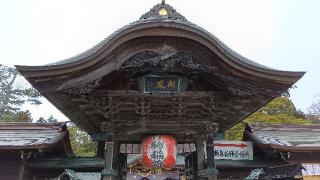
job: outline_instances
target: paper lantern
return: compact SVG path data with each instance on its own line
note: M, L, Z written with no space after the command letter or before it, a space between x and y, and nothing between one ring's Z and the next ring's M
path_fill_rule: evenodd
M161 167L169 170L170 169L174 168L176 163L176 139L169 135L157 135L155 136L149 136L145 138L144 139L141 146L141 162L142 166L149 169L153 168L157 168Z

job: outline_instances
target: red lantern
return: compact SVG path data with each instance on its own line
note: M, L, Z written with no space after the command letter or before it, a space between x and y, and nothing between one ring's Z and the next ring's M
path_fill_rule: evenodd
M140 160L143 167L148 168L158 167L162 167L169 170L170 169L174 168L176 163L176 141L172 136L166 135L157 135L155 136L149 136L144 139L141 146L141 160Z

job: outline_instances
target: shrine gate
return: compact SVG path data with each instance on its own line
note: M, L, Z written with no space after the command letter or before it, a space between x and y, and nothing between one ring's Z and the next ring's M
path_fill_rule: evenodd
M215 179L218 172L215 166L212 144L216 135L227 130L275 98L283 94L296 82L303 76L304 72L293 72L276 70L256 63L240 55L228 47L208 31L190 22L172 7L164 2L155 6L138 20L121 28L92 48L80 54L65 60L42 66L16 66L18 70L34 87L74 123L89 134L98 144L98 155L105 157L105 166L102 173L104 179L118 179L125 178L126 160L126 155L120 152L120 144L140 144L145 137L152 135L169 135L175 138L177 144L195 144L195 152L186 156L186 168L189 174L187 179Z

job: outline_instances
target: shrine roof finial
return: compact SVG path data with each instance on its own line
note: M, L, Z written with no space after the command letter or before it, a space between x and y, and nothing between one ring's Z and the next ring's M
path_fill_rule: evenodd
M174 20L187 21L187 19L179 13L171 6L165 3L165 0L162 0L160 4L155 5L151 10L140 17L140 20L158 19L160 20L167 19Z

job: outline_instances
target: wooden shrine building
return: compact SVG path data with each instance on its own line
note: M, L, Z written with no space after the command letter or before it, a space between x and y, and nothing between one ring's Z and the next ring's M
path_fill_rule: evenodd
M41 123L0 123L0 180L17 180L42 179L42 177L47 177L52 174L55 178L55 172L48 173L48 171L44 170L39 171L38 169L28 166L27 160L32 159L54 156L68 156L73 155L66 124L64 123L55 123L51 124ZM60 174L59 170L56 174Z
M80 54L65 60L42 66L16 66L19 72L44 96L73 122L88 133L94 140L99 142L98 154L105 154L105 165L102 174L104 179L117 179L125 176L121 170L125 160L123 154L119 152L120 143L140 143L143 138L148 135L169 134L176 138L177 143L196 143L196 161L189 166L193 172L189 179L215 178L216 172L212 148L204 149L212 145L214 136L219 132L223 132L236 124L270 101L282 94L303 76L304 72L293 72L276 70L256 63L238 54L227 46L208 31L190 22L172 7L164 2L155 6L138 20L118 30L92 48ZM208 163L204 162L206 151Z
M280 180L280 177L289 179L290 175L295 170L294 163L295 164L300 164L303 168L303 170L298 169L300 173L300 178L296 175L296 179L302 179L307 180L320 179L320 125L290 125L278 124L274 125L262 124L247 124L244 133L244 140L253 142L255 151L254 153L256 157L263 157L275 163L276 162L278 167L286 167L279 170L279 168L270 168L272 165L268 167L271 172L265 172L265 178L269 176L269 179L272 179L272 175ZM292 170L286 166L290 166L294 167ZM277 171L272 169L278 169Z

